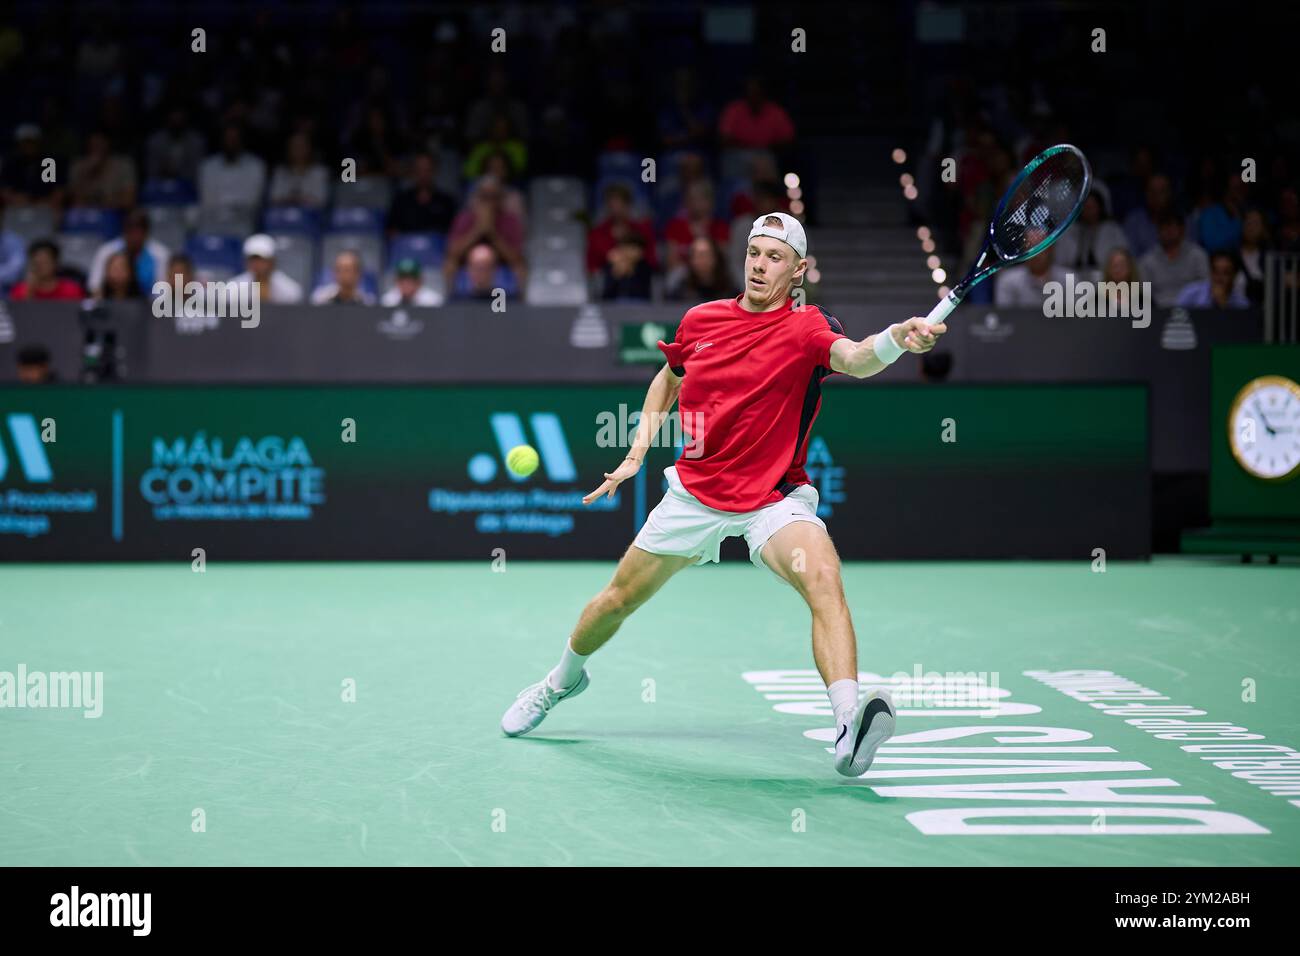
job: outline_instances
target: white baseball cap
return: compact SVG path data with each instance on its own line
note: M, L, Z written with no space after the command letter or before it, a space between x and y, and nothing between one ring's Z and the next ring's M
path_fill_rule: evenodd
M807 238L803 225L793 217L783 212L771 212L755 219L748 238L752 240L756 236L763 235L783 241L792 247L800 258L805 258L807 253ZM780 221L781 226L766 224L766 221L774 217Z
M275 259L276 251L276 245L274 240L271 236L264 234L255 234L246 239L243 245L243 253L245 257L259 257L267 259Z

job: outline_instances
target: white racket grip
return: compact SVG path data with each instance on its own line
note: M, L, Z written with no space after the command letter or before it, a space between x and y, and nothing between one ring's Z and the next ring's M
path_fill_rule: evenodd
M925 321L930 325L937 324L943 322L950 313L956 308L960 300L955 297L951 292L935 306L927 316Z

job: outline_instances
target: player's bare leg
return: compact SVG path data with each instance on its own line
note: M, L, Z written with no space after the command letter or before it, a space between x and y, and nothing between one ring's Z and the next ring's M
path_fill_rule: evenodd
M839 557L827 532L819 525L806 521L796 521L778 530L766 543L761 554L765 562L796 589L806 602L812 615L812 642L815 662L828 690L836 720L835 769L847 776L861 776L869 767L877 749L893 732L896 718L891 699L885 690L875 691L859 704L858 700L856 635L844 593Z
M581 693L590 682L584 665L588 657L610 639L629 616L652 596L675 573L693 562L693 558L654 554L632 545L620 561L610 582L586 605L557 665L544 679L522 691L502 719L502 730L509 736L519 736L535 728L558 702Z

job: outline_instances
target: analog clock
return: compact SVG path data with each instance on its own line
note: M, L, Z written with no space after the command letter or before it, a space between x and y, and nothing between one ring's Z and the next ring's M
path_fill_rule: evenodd
M1256 378L1245 385L1238 393L1231 406L1227 421L1229 445L1233 455L1243 469L1257 478L1274 481L1292 478L1300 471L1300 385L1285 376L1270 375Z

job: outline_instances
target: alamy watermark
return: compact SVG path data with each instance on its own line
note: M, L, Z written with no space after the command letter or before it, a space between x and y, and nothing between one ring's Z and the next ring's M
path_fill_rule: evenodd
M83 717L88 719L99 718L103 710L103 672L55 672L29 671L25 664L19 664L16 672L0 670L0 708L43 708L84 709Z
M1064 317L1130 318L1133 328L1145 328L1150 325L1153 300L1150 282L1124 282L1077 280L1073 273L1067 273L1065 282L1051 281L1043 285L1044 298L1043 313L1047 318Z
M701 458L704 452L704 416L702 412L692 412L685 415L685 422L677 409L669 412L653 413L651 421L650 447L683 447L682 457L689 459ZM627 405L621 403L616 411L602 411L596 417L597 432L596 443L599 448L629 448L633 445L644 414L639 410L629 410Z
M153 297L152 312L156 318L240 318L242 328L256 328L260 323L260 284L256 282L214 281L182 283L183 276L177 275L173 283L162 281L155 282L151 290Z

